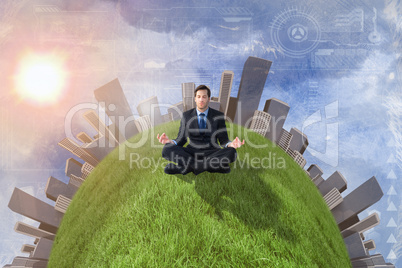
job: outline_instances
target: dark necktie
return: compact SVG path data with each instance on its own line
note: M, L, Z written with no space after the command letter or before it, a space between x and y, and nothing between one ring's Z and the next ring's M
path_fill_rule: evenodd
M206 128L205 115L204 113L200 113L199 115L200 117L200 123L199 127L200 129L204 129Z

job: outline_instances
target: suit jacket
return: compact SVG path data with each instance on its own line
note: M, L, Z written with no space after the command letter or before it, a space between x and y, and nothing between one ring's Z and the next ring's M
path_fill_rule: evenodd
M206 129L200 130L199 128L196 107L183 113L183 116L181 120L178 136L175 140L178 146L182 146L186 144L188 137L189 139L189 147L200 149L207 149L220 148L226 145L231 140L229 140L225 123L225 118L223 113L209 107L208 114L206 120Z

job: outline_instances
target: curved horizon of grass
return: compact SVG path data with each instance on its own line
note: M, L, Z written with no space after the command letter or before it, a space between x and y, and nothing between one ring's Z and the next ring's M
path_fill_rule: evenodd
M162 146L156 148L152 145L159 145L155 134L164 132L170 137L175 137L180 122L174 121L139 134L129 140L132 145L145 143L138 148L125 148L124 160L119 160L119 148L110 153L93 171L75 195L61 223L50 256L48 267L170 267L174 266L213 267L256 267L260 266L277 267L351 267L347 251L335 221L319 192L306 174L287 154L260 135L236 125L227 124L230 138L247 136L246 144L239 148L236 162L231 164L231 172L227 174L208 173L167 176L163 171L164 164L169 163L161 157ZM266 168L259 168L262 159ZM265 148L254 148L265 144Z

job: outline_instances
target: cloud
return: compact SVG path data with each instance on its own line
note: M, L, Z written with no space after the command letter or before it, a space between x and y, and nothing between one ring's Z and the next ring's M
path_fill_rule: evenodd
M402 19L400 15L402 12L402 7L399 0L388 0L387 2L386 0L384 11L385 16L386 14L385 19L389 21L390 23L394 28L396 33L398 33L402 32Z

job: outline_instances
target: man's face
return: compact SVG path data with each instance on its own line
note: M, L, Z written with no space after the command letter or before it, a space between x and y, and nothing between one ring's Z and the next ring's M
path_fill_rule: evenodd
M198 110L202 112L206 110L207 109L209 104L210 98L208 97L207 90L198 90L196 94L195 99L196 105Z

